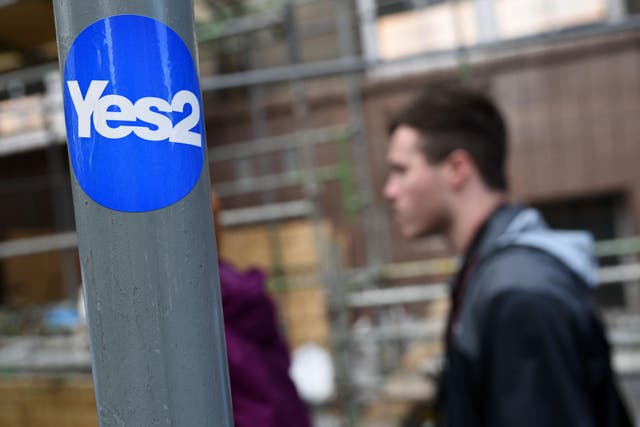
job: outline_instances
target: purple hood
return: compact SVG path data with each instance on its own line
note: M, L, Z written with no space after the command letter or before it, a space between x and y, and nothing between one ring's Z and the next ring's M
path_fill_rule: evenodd
M289 376L289 356L287 347L278 327L275 306L265 290L265 274L256 268L241 273L224 261L219 261L220 282L223 308L235 427L310 427L307 409L298 395L294 385Z

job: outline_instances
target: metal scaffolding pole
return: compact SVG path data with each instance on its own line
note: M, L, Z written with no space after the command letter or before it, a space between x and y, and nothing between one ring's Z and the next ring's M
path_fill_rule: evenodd
M367 264L371 266L379 264L388 259L389 255L388 243L390 240L387 227L380 217L380 213L375 202L375 193L370 166L370 160L362 114L363 106L360 91L360 78L356 74L348 73L344 76L347 88L346 98L351 128L358 129L353 138L353 155L361 191L364 211L363 217L366 255ZM353 31L353 13L349 4L338 0L334 0L341 56L345 59L357 55Z
M283 135L264 137L252 141L235 143L212 148L208 151L211 159L219 162L229 160L261 155L283 151L293 151L306 144L313 145L326 143L339 138L340 136L351 132L350 128L343 125L305 130Z
M185 112L191 120L202 112L195 60L193 2L176 0L101 0L93 3L80 0L54 0L59 57L64 80L70 159L73 165L72 186L99 421L101 426L198 426L229 427L233 426L210 196L209 175L202 118L188 131L178 129L185 121L179 113ZM113 123L127 113L161 124L153 135L153 128ZM147 103L169 113L165 117L144 107ZM131 156L153 154L144 158L133 167ZM79 163L88 158L83 150L91 150L91 163ZM162 180L173 171L175 180ZM180 181L186 176L194 177L188 183ZM164 140L157 134L167 131ZM152 187L137 186L143 181ZM183 162L174 162L179 155Z
M309 171L304 190L306 199L316 206L311 215L313 226L316 253L325 255L329 254L327 237L323 232L322 221L324 214L321 204L321 199L323 191L322 184L316 176L316 169L315 146L307 143L299 147L299 156L305 169ZM303 82L293 78L290 82L294 116L294 125L297 132L303 132L307 130L311 130L312 126L306 90ZM286 43L289 63L296 66L302 62L302 54L299 42L299 27L296 20L296 11L294 2L288 1L285 6ZM322 277L327 281L331 281L330 273L335 270L334 265L319 264L318 269Z
M201 79L201 85L203 91L227 89L252 85L268 84L279 83L340 75L346 72L355 72L364 71L368 64L360 58L354 57L320 61L315 63L299 64L233 73L226 74L218 76L206 76Z
M64 155L59 144L52 138L46 152L48 178L52 201L55 231L64 232L74 228L73 219L71 195L65 170L65 162ZM64 298L71 302L77 299L78 285L78 279L77 268L73 254L66 252L62 252L60 261L64 290ZM45 105L44 114L47 118L47 130L52 134L56 133L50 119L53 115L53 109L58 106L49 100ZM47 79L47 94L58 93L59 89L59 80Z
M258 85L248 87L250 102L250 113L252 132L254 140L249 143L254 152L260 150L258 141L267 137L269 132L268 121L265 113L264 104L264 88ZM280 230L277 222L279 218L265 216L264 219L267 223L269 251L270 257L271 275L276 278L275 282L279 290L284 290L286 282L283 278L284 276L282 249L280 245ZM257 67L255 57L250 47L255 41L255 37L253 33L249 33L247 36L246 56L248 69L252 69ZM266 172L272 173L269 156L260 156L258 162L260 176L255 178L260 181ZM275 204L276 199L275 187L272 191L263 191L260 195L262 206L271 205ZM243 161L250 161L250 157L240 159ZM282 14L279 10L278 17L282 21Z

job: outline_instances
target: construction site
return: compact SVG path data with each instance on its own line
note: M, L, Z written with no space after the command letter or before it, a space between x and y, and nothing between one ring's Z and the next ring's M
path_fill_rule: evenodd
M195 31L210 183L220 202L218 256L241 270L256 268L267 274L267 288L277 310L280 327L298 369L318 369L319 380L294 379L317 427L405 426L421 405L436 398L436 378L442 366L442 340L449 304L448 284L459 265L446 241L439 237L405 240L394 224L382 191L388 172L386 161L389 121L425 84L458 80L485 88L494 98L508 122L510 199L539 209L552 228L589 230L594 236L599 268L595 297L608 331L614 369L635 424L640 425L640 139L640 1L634 0L195 0ZM0 427L98 426L82 287L83 281L76 228L53 4L48 0L0 0ZM304 365L303 352L329 356L329 363Z

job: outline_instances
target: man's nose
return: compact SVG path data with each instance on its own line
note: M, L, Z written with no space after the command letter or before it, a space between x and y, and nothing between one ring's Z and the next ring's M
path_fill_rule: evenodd
M394 199L395 195L394 187L392 182L389 180L387 180L383 188L383 195L386 200L391 201Z

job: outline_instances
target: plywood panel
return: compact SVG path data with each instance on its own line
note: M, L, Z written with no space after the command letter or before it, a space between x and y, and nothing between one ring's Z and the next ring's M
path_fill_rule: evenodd
M91 377L86 376L71 378L0 378L0 427L94 427L98 425L96 408Z
M305 288L293 289L281 294L276 295L281 321L282 320L289 344L291 348L295 348L307 342L313 342L324 345L329 344L329 324L327 316L327 305L323 288L319 286L315 286Z
M221 257L230 262L240 269L244 269L252 267L257 267L269 270L272 265L271 256L269 250L269 241L268 230L262 226L251 226L239 228L223 230L220 243L220 251Z
M223 258L231 262L240 269L245 269L251 267L260 267L270 272L274 267L277 259L281 258L282 266L286 272L314 271L321 260L317 251L314 224L311 220L294 220L280 223L272 228L267 225L249 226L222 230L221 247L220 252ZM320 232L323 233L325 239L331 239L328 222L323 222L320 226ZM272 239L275 239L276 249L280 254L275 253Z
M3 265L4 281L6 285L5 296L7 306L20 306L37 303L44 303L59 300L64 297L64 289L62 267L62 255L59 251L40 254L16 257L4 260ZM17 230L8 233L7 240L22 238L52 233L47 230ZM78 266L77 254L73 254L73 260ZM78 272L77 283L80 283L79 266L76 271Z

